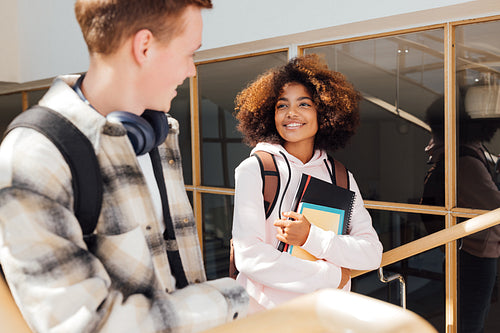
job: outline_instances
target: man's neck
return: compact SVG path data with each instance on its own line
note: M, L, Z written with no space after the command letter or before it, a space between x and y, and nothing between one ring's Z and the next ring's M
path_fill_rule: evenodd
M91 59L89 68L81 85L81 89L84 96L95 109L104 116L114 111L126 111L140 114L143 110L134 99L133 82L133 75L130 71L120 70L120 68L131 68L122 63L126 60L119 57L119 55L106 56L94 55Z

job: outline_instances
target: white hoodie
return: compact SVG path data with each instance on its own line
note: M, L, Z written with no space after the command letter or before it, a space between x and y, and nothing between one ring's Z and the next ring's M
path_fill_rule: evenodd
M311 160L304 164L297 158L289 154L281 145L264 143L259 143L251 152L262 150L275 155L280 177L280 193L270 217L266 220L263 201L261 172L257 159L253 157L246 158L235 170L235 194L233 228L233 239L236 266L240 273L236 279L258 303L268 309L300 295L324 288L337 288L341 280L341 267L358 270L370 270L378 268L381 262L382 246L373 227L371 218L365 207L353 175L349 172L350 190L355 192L355 198L348 235L338 235L311 225L309 236L302 248L322 260L310 261L299 259L277 249L276 228L273 224L279 217L280 207L282 212L290 211L293 200L302 172L331 183L330 175L325 165L328 156L325 151L316 150ZM350 290L350 280L343 289ZM288 190L283 194L289 178ZM290 163L289 171L286 160Z

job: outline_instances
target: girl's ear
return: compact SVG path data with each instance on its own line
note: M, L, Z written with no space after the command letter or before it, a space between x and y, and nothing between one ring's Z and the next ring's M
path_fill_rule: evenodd
M136 33L133 38L132 46L132 50L134 58L137 63L142 64L146 61L149 55L153 41L154 36L150 30L146 29L142 29Z

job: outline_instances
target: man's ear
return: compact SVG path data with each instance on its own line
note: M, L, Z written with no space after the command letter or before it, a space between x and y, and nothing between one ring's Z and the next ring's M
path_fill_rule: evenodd
M136 32L133 38L132 44L133 48L133 54L134 58L138 64L143 64L147 60L153 41L154 37L151 31L147 29L143 29L137 32Z

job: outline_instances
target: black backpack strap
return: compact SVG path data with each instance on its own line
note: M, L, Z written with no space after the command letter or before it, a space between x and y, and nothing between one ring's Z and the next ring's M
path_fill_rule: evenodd
M276 204L279 195L280 181L280 177L275 158L271 153L264 151L256 151L252 156L256 157L259 163L263 185L262 191L264 199L264 204L266 219L270 216Z
M348 174L348 170L342 163L328 155L328 159L333 169L333 171L332 172L329 168L328 170L332 179L332 183L338 186L349 190L350 188L349 178Z
M159 151L157 146L150 151L150 157L156 182L158 186L162 204L162 211L166 228L163 235L167 245L167 255L171 271L176 280L176 288L181 289L185 287L189 284L184 270L175 233L175 228L171 217L165 180L161 162Z
M102 203L102 179L100 170L95 151L91 143L85 135L75 126L70 121L60 114L48 108L38 105L29 109L17 116L7 129L6 134L13 129L19 127L25 127L33 129L43 134L52 141L62 154L70 168L72 176L72 184L74 195L74 213L81 226L84 236L92 234L96 226L100 212Z

